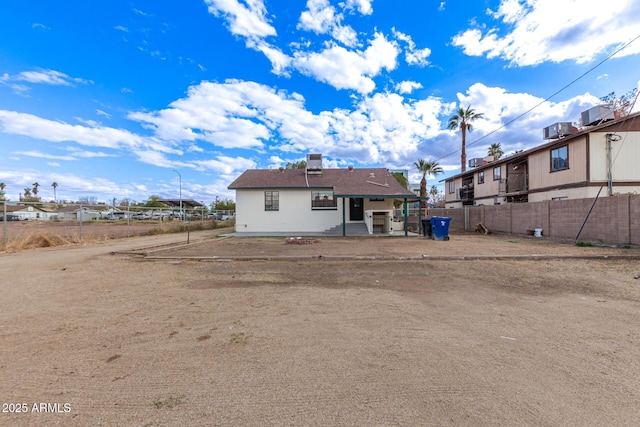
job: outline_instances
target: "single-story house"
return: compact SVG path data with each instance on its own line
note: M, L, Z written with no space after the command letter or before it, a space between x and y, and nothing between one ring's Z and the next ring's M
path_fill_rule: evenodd
M11 214L18 216L20 220L45 220L54 219L51 217L55 217L55 214L38 207L34 206L26 205L7 205L6 208L7 215ZM0 216L2 216L4 208L0 208Z
M236 191L236 232L252 232L323 233L335 228L346 235L346 224L361 224L369 234L391 234L407 230L407 203L419 199L413 192L403 187L386 168L365 168L323 169L321 154L308 154L306 169L247 170L227 187ZM405 207L403 217L394 217L394 203L398 199Z
M101 212L87 207L81 207L77 205L69 205L57 209L57 218L61 220L82 220L84 221L97 220L102 218Z

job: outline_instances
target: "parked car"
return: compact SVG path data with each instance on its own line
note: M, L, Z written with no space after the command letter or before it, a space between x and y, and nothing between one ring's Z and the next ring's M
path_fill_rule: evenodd
M222 220L222 216L224 216L220 213L216 212L215 213L211 213L207 215L209 219Z
M6 221L20 221L20 217L18 215L12 214L7 214L6 219ZM4 221L4 217L2 216L0 216L0 221Z
M133 214L132 217L133 219L142 220L147 220L151 219L151 216L145 213L135 213L137 214Z

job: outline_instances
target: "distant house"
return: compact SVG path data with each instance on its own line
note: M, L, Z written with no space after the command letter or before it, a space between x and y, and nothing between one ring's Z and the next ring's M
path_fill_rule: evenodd
M601 106L582 113L583 129L579 130L567 122L557 123L544 129L543 136L548 142L528 150L499 159L492 157L472 159L468 162L471 169L445 180L445 200L447 209L471 206L567 199L591 198L596 196L602 187L601 196L608 196L618 193L640 192L640 169L637 164L640 157L640 112L615 120L613 112Z
M361 224L371 234L387 234L402 231L404 226L400 218L394 218L394 200L401 200L406 207L408 202L416 199L414 193L401 186L386 168L362 168L326 169L322 168L322 155L310 153L307 157L307 169L247 170L227 187L236 191L236 232L326 232L331 229L345 230L347 224Z
M52 213L39 207L23 205L7 205L6 208L7 216L12 215L16 215L21 220L47 220L51 219ZM3 211L0 207L0 216L2 216Z
M91 209L87 207L81 207L77 205L71 205L67 206L61 207L56 210L57 219L64 220L81 220L85 221L101 219L102 217L101 212Z

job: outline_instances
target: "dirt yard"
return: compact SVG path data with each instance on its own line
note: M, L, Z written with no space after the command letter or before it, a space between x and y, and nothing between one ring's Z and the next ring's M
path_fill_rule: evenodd
M532 238L454 233L448 242L411 238L322 238L317 242L286 244L284 238L215 238L222 230L191 233L191 245L185 246L185 234L162 235L0 254L0 402L0 425L131 425L146 426L185 425L258 426L273 425L341 426L494 425L636 425L640 417L640 278L639 249L584 248Z

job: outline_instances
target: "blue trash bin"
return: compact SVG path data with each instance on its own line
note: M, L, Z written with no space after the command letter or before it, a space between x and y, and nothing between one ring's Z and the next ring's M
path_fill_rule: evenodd
M434 240L449 240L449 225L452 218L446 217L432 216L430 221L432 228L432 235Z

